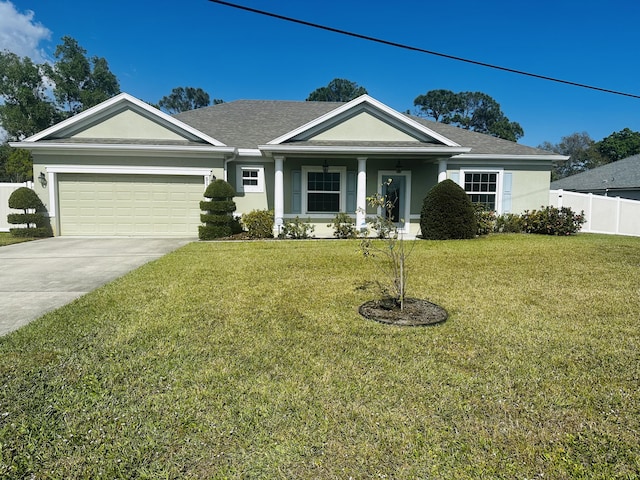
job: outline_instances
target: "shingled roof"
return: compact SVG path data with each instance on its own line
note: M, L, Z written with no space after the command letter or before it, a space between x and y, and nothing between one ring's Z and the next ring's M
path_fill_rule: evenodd
M622 189L640 189L640 155L636 155L614 162L552 182L551 189L559 189L581 191L590 191Z
M189 125L229 146L254 149L299 127L345 104L340 102L275 101L271 100L239 100L176 114L175 118ZM437 133L465 147L472 147L471 154L519 155L552 155L550 152L483 134L413 116L408 117L418 122Z

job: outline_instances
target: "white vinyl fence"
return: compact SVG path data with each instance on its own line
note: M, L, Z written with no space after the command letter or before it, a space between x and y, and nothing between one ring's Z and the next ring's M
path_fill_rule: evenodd
M581 230L583 232L635 236L640 236L640 201L624 199L617 197L607 197L599 195L579 193L562 190L550 190L550 205L560 208L569 207L576 213L584 212L586 221Z
M24 213L20 210L9 209L8 200L11 194L20 187L25 187L33 188L33 182L26 182L24 183L0 183L0 232L8 232L10 227L14 227L7 222L7 215L10 213Z

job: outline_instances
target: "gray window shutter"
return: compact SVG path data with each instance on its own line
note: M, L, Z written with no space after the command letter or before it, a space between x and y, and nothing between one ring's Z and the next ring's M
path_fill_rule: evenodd
M295 214L301 214L301 170L293 170L292 173L292 197L291 212Z
M346 190L347 188L346 197L346 213L350 214L355 213L356 209L356 179L357 179L355 171L348 171L346 179Z
M503 173L503 184L502 207L502 213L511 213L512 205L511 206L512 192L512 173Z

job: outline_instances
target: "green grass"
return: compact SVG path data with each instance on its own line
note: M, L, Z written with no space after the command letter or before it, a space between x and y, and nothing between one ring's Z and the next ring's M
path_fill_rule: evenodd
M34 240L34 238L20 237L13 237L10 233L6 232L0 232L0 247L13 244L18 243Z
M392 327L359 318L357 307L378 293L364 286L375 278L376 267L358 254L356 241L273 241L249 243L194 243L141 268L0 340L0 477L11 478L470 478L530 479L535 478L640 478L640 239L584 235L563 238L535 236L501 235L469 241L418 242L410 258L409 295L430 299L449 310L450 320L435 327Z

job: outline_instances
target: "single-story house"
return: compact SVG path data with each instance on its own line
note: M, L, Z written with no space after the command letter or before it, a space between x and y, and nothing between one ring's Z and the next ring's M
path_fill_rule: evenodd
M640 200L640 155L635 155L599 167L566 177L551 183L551 189L556 191L560 189L582 193L591 193L599 195L624 198L634 200Z
M389 187L398 198L398 225L409 237L419 233L419 218L424 196L438 182L448 178L458 182L475 202L481 202L498 213L519 212L548 204L551 165L568 157L401 113L366 95L345 103L282 101L233 101L170 116L125 92L12 146L30 150L34 157L35 190L46 205L56 235L196 236L199 223L199 204L206 186L215 178L224 178L237 189L237 215L256 209L272 209L275 214L274 232L295 216L315 225L315 236L332 236L332 230L327 225L339 211L351 214L358 226L364 225L366 216L377 213L367 206L366 197ZM382 186L391 178L390 187Z

